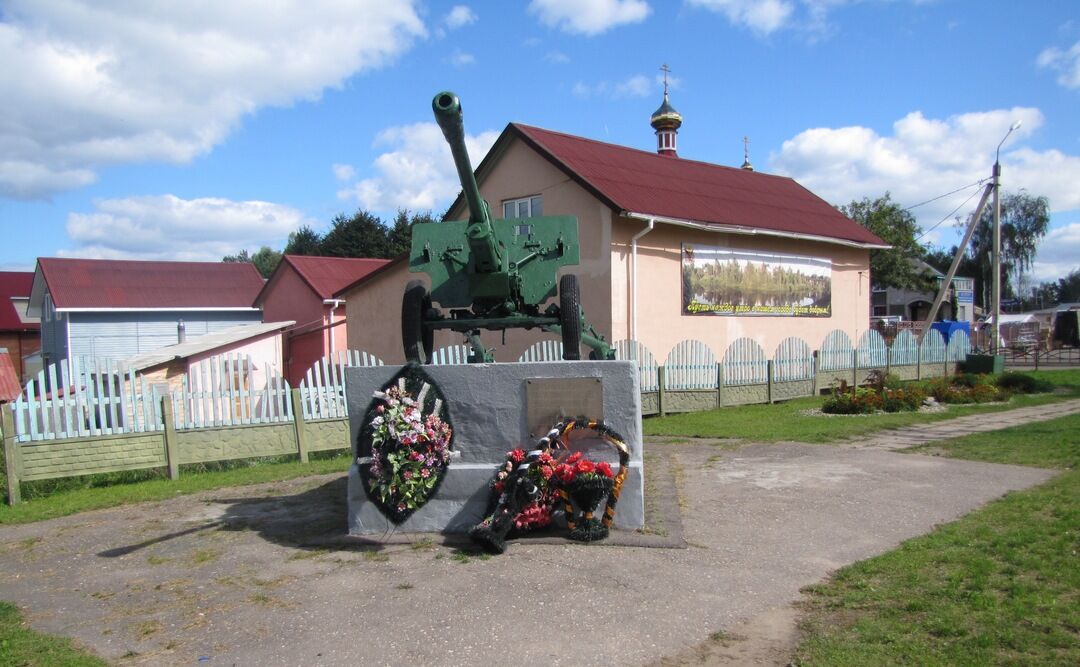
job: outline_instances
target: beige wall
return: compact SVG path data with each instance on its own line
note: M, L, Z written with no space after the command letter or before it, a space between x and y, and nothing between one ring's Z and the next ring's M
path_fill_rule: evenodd
M488 201L494 217L502 218L502 201L542 194L544 215L576 215L579 219L581 265L563 268L563 273L575 273L578 277L587 321L611 341L610 252L611 215L608 209L548 162L520 142L514 142L503 155L496 170L481 184L481 195ZM371 351L387 363L403 363L400 328L400 304L405 285L410 280L418 279L431 286L427 274L407 272L406 264L402 262L345 295L349 348ZM535 341L556 336L535 330L506 331L506 345L502 344L502 332L482 332L481 337L487 347L495 347L496 361L516 361L524 350ZM450 332L438 332L435 339L435 347L463 343L463 335ZM455 219L468 219L467 211L455 212Z
M651 350L659 363L663 362L671 348L684 339L693 338L707 343L720 361L731 342L740 337L750 337L760 344L771 358L778 343L788 336L799 336L813 349L818 349L825 336L834 329L842 329L856 342L868 326L869 291L868 278L869 251L839 245L774 237L715 233L657 223L655 229L638 240L638 295L637 338ZM681 247L683 243L697 243L737 249L772 252L829 258L832 262L832 316L827 318L682 315ZM631 236L647 227L643 221L621 219L616 226L612 252L612 294L615 339L629 338L631 326Z
M660 225L639 241L638 337L662 363L673 346L686 338L697 338L709 344L720 359L729 344L738 337L749 336L761 344L770 358L781 339L794 334L801 337L815 350L829 331L840 328L856 341L869 325L868 251L832 244L769 237L713 233L668 225ZM542 194L545 215L576 215L579 219L581 265L563 269L578 275L587 320L611 342L630 337L630 237L646 226L641 222L613 217L610 209L519 140L508 147L480 188L496 217L501 217L503 201ZM688 316L681 315L681 245L686 241L734 248L824 257L832 259L832 316L827 318ZM370 351L389 363L401 363L400 305L405 283L414 278L430 284L426 274L409 274L404 261L347 294L348 348ZM538 331L507 331L505 347L498 331L481 335L487 346L496 348L497 361L515 361L532 341L555 337ZM435 347L461 343L462 336L444 332L436 335ZM467 211L451 211L455 219L467 219Z

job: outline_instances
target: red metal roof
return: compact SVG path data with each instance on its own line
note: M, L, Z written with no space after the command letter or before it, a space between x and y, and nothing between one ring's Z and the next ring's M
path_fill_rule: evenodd
M888 245L875 235L842 214L829 204L790 178L657 154L511 122L503 136L511 133L519 137L616 211L638 213L699 223L760 229L785 234L807 235L871 245Z
M391 260L364 258L348 258L313 256L285 255L283 261L288 262L311 288L324 300L331 299L338 291L387 264Z
M19 331L40 330L40 325L36 322L24 322L20 316L11 300L12 297L22 297L26 298L30 296L34 276L33 272L0 272L0 331Z
M22 389L12 361L7 350L0 347L0 403L13 402L22 393Z
M38 265L56 308L110 309L115 308L146 309L185 308L249 308L265 282L252 263L146 261L51 258L39 258Z

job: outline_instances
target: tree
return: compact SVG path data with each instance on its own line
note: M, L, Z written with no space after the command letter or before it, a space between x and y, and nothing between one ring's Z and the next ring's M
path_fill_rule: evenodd
M1013 283L1019 285L1022 281L1024 272L1030 269L1036 253L1038 244L1049 228L1049 203L1046 197L1029 195L1024 191L1004 195L1001 199L1001 266L1002 298L1014 294ZM988 304L992 272L993 213L992 207L987 207L980 218L972 238L970 252L979 269L978 277L985 299L983 304Z
M1080 269L1076 269L1057 281L1055 292L1056 299L1059 303L1076 302L1080 302Z
M340 213L333 219L331 228L323 238L320 244L320 254L326 256L364 258L384 258L389 256L389 244L387 238L387 229L377 217L365 211L359 210L350 217Z
M870 271L872 284L878 288L890 287L923 290L932 290L937 287L932 278L920 269L914 260L922 259L926 251L916 242L920 230L913 215L891 200L890 192L874 200L868 198L838 207L839 211L872 232L893 247L886 250L870 250Z
M393 225L388 231L387 235L389 258L409 252L411 245L412 226L419 223L430 223L436 221L429 212L410 214L408 210L399 209L395 218Z
M245 249L241 250L237 255L229 255L222 258L222 262L231 263L252 263L264 278L268 278L276 268L282 257L282 253L276 251L267 246L262 246L253 256Z
M307 225L302 225L297 231L290 233L287 243L284 250L284 254L297 255L319 255L322 240L319 234Z

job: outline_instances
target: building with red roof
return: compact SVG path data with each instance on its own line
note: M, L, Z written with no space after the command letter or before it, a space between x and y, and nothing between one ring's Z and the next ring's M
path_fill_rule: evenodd
M40 325L38 319L27 314L27 308L34 276L33 272L0 272L0 348L5 348L8 352L15 376L20 384L25 384L32 370L27 366L26 359L36 354L40 347Z
M296 324L287 334L284 350L283 373L292 386L296 386L316 361L326 356L334 358L337 352L347 350L347 332L344 300L335 297L336 292L388 264L388 260L380 259L285 255L254 301L254 305L262 309L266 321L294 320ZM355 325L364 326L363 319Z
M110 260L63 258L39 258L33 279L28 313L41 319L41 347L44 364L50 364L72 358L88 360L119 360L178 342L181 336L198 336L240 325L261 323L262 312L252 304L265 283L253 264L246 263Z
M666 97L650 121L658 139L655 153L516 123L508 125L475 171L477 182L496 219L574 214L578 220L581 264L563 271L578 274L586 320L610 341L635 338L661 359L682 339L706 341L719 357L737 338L750 337L770 355L783 338L797 334L814 349L831 330L841 329L854 339L869 327L869 251L889 246L791 178L754 171L747 156L741 168L679 158L676 141L682 118ZM369 350L389 362L402 360L397 307L407 280L428 277L408 273L408 262L400 260L339 292L347 301L348 319L380 313L381 325L350 330L349 347ZM531 343L550 334L509 330L504 341L499 333L484 334L485 345L496 347L498 360L514 360ZM447 212L447 220L468 220L468 203L460 195ZM436 347L461 341L442 331L436 333Z

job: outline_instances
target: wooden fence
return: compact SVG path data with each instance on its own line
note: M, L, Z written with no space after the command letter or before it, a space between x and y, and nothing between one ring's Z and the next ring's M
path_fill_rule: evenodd
M2 407L3 433L10 499L18 497L18 481L138 468L167 467L174 478L181 463L296 453L305 461L309 451L349 447L345 382L345 367L384 365L381 359L362 351L346 350L314 364L295 389L270 365L257 370L249 357L225 355L202 362L174 384L154 382L133 370L102 362L90 365L75 360L43 369L15 402ZM733 341L720 357L704 342L684 339L669 352L662 365L640 341L615 341L616 357L638 366L643 415L690 411L730 405L773 401L812 395L842 380L857 385L875 368L896 373L906 380L950 374L970 350L970 341L963 332L954 333L947 346L939 331L928 331L921 344L910 331L900 331L890 346L877 331L867 331L855 346L844 331L830 331L816 351L798 336L784 339L769 358L759 343L746 337ZM519 359L522 363L561 360L561 342L547 339L530 347ZM459 344L434 351L435 364L466 364L468 348Z

